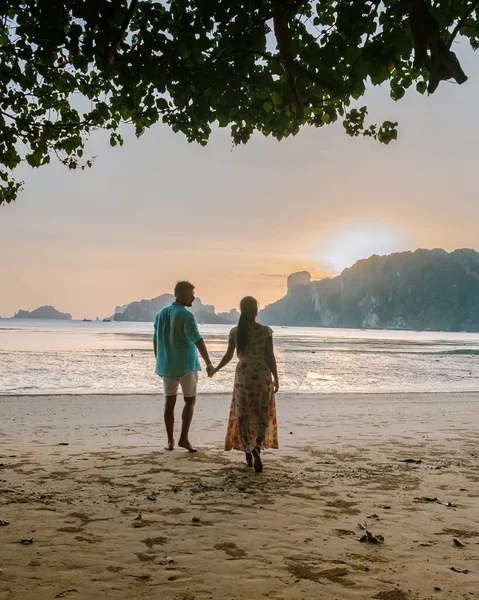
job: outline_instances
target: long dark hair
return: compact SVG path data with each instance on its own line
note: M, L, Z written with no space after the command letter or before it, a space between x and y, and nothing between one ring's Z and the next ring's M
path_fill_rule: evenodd
M240 303L240 316L236 332L236 348L238 353L244 352L248 341L248 332L249 326L255 319L257 315L259 305L257 300L254 297L248 296L242 299Z

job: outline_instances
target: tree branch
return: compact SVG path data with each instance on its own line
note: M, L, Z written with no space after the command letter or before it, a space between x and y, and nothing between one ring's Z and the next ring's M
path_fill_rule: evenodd
M0 113L13 121L17 123L31 127L38 127L48 129L66 130L70 129L81 128L85 126L90 126L99 127L96 125L90 121L86 120L80 121L77 123L67 123L61 124L50 122L39 122L29 121L8 113L6 111L0 110Z
M456 56L449 48L441 38L439 24L431 14L425 0L408 0L405 7L408 12L409 23L413 39L415 56L414 63L415 68L426 68L430 73L428 91L431 95L437 88L440 81L453 79L459 84L464 83L467 79Z
M458 34L468 18L479 4L479 0L474 0L460 19L457 24L452 33L450 37L447 41L447 48L450 49L453 42L455 38Z
M320 86L329 92L333 92L337 91L342 82L324 74L319 74L315 73L304 67L295 60L293 64L295 70L297 74L301 75L312 82Z
M286 84L291 94L300 116L302 118L304 114L303 108L296 86L296 80L297 74L295 61L292 53L290 44L291 38L289 30L289 26L287 10L285 0L272 0L273 17L274 33L276 38L280 61L284 71Z
M138 0L131 0L131 2L120 29L117 35L108 49L108 63L113 64L115 55L119 46L125 35L132 19L135 11L138 4Z

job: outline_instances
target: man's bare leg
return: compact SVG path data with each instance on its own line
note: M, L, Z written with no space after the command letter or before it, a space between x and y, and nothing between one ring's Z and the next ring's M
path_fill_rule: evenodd
M194 412L196 397L184 397L185 405L182 414L182 427L179 441L178 445L186 449L190 452L196 452L196 449L194 449L189 441L189 431L193 416Z
M164 417L165 426L167 434L167 445L164 449L171 451L174 449L174 413L176 401L176 395L171 396L166 396L165 402Z

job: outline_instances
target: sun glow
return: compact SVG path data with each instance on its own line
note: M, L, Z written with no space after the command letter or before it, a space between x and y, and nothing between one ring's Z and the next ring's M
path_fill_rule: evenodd
M316 254L319 264L337 274L346 268L351 266L358 260L367 258L374 254L382 255L411 249L411 236L403 230L386 225L370 223L366 224L359 224L332 231L323 237L319 245L319 252Z

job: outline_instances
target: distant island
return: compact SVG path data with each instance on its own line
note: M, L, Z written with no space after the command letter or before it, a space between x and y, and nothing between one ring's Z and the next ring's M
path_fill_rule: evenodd
M174 295L166 293L152 299L144 299L140 301L135 301L123 306L117 306L112 319L116 321L134 321L153 322L157 313L163 308L174 302ZM239 317L239 313L233 308L229 313L222 313L216 314L215 307L211 305L204 305L200 299L196 298L190 310L195 314L198 322L205 324L227 324L236 323Z
M460 249L449 253L441 249L427 250L420 249L412 252L404 252L383 256L374 255L367 259L359 261L336 277L312 281L309 272L294 273L288 277L286 296L262 310L259 316L260 322L271 325L343 327L352 328L479 332L479 253L471 249Z
M30 319L46 319L67 320L71 320L71 314L67 313L63 313L59 311L52 306L42 306L38 308L30 312L31 311L20 310L15 314L13 318Z
M313 281L308 271L293 273L287 279L287 291L286 296L260 310L259 321L267 325L288 326L311 326L344 328L479 332L479 253L471 249L459 249L449 253L442 249L418 250L382 256L375 255L357 262L337 276ZM163 294L151 299L145 299L116 307L111 320L133 322L152 322L159 311L175 300L173 294ZM200 324L234 325L238 322L239 314L236 309L217 313L213 305L204 304L198 297L191 308ZM72 320L70 314L60 312L51 306L42 306L33 311L19 310L12 318Z

